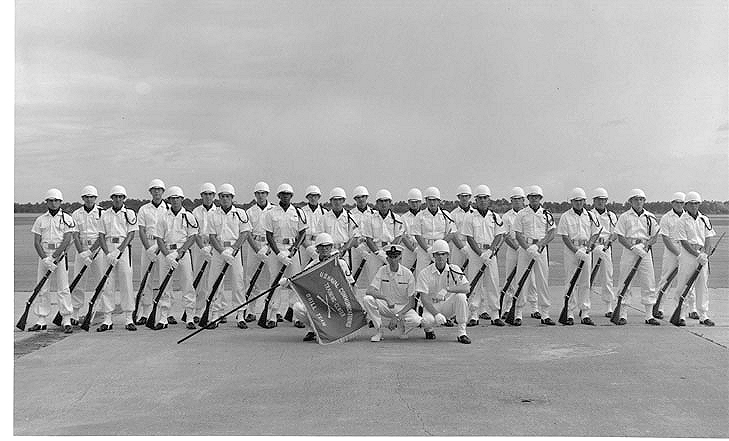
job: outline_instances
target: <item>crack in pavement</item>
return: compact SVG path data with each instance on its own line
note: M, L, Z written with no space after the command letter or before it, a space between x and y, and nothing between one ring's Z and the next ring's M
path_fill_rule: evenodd
M407 400L405 400L401 393L402 383L401 379L400 372L396 372L396 391L400 400L401 400L409 411L414 414L420 423L422 427L423 432L429 436L433 436L433 434L426 429L425 423L420 414L409 404Z
M690 329L679 329L688 333L705 340L718 346L729 351L729 347L710 338L698 333L698 331L694 331ZM645 312L640 310L632 305L626 305L633 309L640 312ZM658 319L665 322L674 327L668 320L664 319ZM676 328L682 328L681 326Z

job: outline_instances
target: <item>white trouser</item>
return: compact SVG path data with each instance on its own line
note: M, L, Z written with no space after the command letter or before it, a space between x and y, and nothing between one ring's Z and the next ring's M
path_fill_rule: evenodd
M284 316L288 308L292 306L298 296L289 288L285 288L280 286L275 289L269 305L268 315L268 319L275 321L278 315ZM275 280L283 265L272 252L267 261L267 264L271 281ZM288 278L292 275L296 274L301 271L298 255L298 250L295 255L291 257L291 264L287 266L283 276ZM277 244L279 251L288 253L290 245ZM262 296L265 303L266 296Z
M518 252L507 245L505 245L506 251L505 274L504 284L513 270L517 268L518 258ZM522 295L526 294L527 301L531 306L532 312L538 311L537 304L536 289L533 278L529 277L525 284L525 287L522 291ZM510 307L510 300L513 296L518 283L518 278L516 272L504 296L504 299L502 305L502 315L506 313Z
M641 289L641 304L644 305L646 319L652 318L652 305L655 304L656 296L654 270L651 251L647 256L641 260L639 267L631 282L631 286L640 285ZM622 289L626 278L634 265L638 257L628 249L624 249L621 259L620 266L620 288ZM627 318L627 305L628 301L631 296L631 290L630 288L625 291L620 317Z
M589 280L592 256L590 253L583 265L568 302L568 317L574 319L576 312L581 312L581 318L589 317L591 308L590 295ZM572 278L579 265L580 261L575 254L565 247L563 255L564 260L565 284L565 294L569 287Z
M432 263L431 255L424 250L418 245L416 248L416 274L419 274L424 268Z
M81 279L77 284L75 288L71 293L71 297L73 309L72 317L77 320L79 316L79 310L84 307L87 302L87 292L92 295L107 267L104 257L105 255L101 249L85 271ZM74 262L74 278L84 265L84 262L77 252ZM69 279L73 280L73 276Z
M458 336L466 335L466 326L468 318L469 309L466 294L461 293L452 294L444 301L432 304L436 310L447 318L456 317L458 330L457 332ZM435 317L428 310L424 308L422 316L422 326L426 332L432 331L435 323Z
M50 312L50 284L55 282L55 286L58 292L58 303L59 311L63 317L62 326L70 324L70 320L73 310L71 296L69 289L67 261L65 257L57 264L57 267L51 274L40 290L34 302L33 311L37 316L37 324L42 325L46 325L46 318ZM37 276L38 283L48 271L42 260L38 258ZM47 256L51 256L55 250L44 247Z
M368 282L368 286L374 276L379 269L381 267L387 263L382 261L378 256L374 254L370 254L367 259L365 268L366 274L371 278ZM361 297L356 299L360 302L364 297L364 292Z
M538 307L543 319L549 318L549 308L551 305L549 294L548 282L549 272L547 252L545 247L535 261L522 291L530 286L530 279L535 289L537 297ZM518 283L532 259L532 256L527 253L525 249L520 248L518 252L517 269L516 275L512 283ZM524 291L519 294L515 311L515 318L522 319L522 311L527 301ZM504 303L510 308L511 302L511 297L508 303ZM507 312L509 308L504 308ZM504 301L506 302L506 295Z
M116 304L115 295L118 284L119 296L120 302L126 324L132 323L132 319L131 314L134 309L134 295L132 281L132 270L130 254L130 247L125 247L117 262L110 273L103 290L102 295L101 310L104 314L104 322L108 325L112 325L112 313ZM107 246L110 251L117 249L118 244L112 242L107 239Z
M148 317L151 312L151 306L156 292L162 279L158 277L160 273L159 268L159 263L164 257L161 252L158 252L157 259L153 264L152 269L147 279L140 302L140 310L138 316L141 317ZM140 265L140 281L147 269L150 263L150 261L144 249L141 254ZM156 244L156 239L151 238L149 244Z
M500 291L499 282L499 274L496 256L490 257L490 263L485 269L469 298L470 319L478 320L480 312L487 312L494 319L498 318L499 310L499 295ZM474 252L469 245L467 250L469 262L466 270L468 280L473 281L483 264L481 257ZM485 251L491 253L490 249Z
M191 322L194 316L201 316L205 308L207 295L209 293L208 286L208 281L210 277L210 270L211 264L209 261L195 290L196 300L193 316L188 317L187 320ZM195 246L191 250L193 261L193 283L205 261L205 257L199 247ZM203 240L204 245L208 244L208 240Z
M353 277L356 273L363 259L372 259L376 257L370 256L369 249L363 241L360 245L356 246L351 249L352 255L352 267L351 269ZM355 294L357 294L357 300L362 300L364 290L366 290L375 273L369 274L366 262L359 276L355 282ZM361 296L357 293L361 291Z
M241 305L245 301L244 272L240 252L235 256L232 264L228 266L226 273L213 296L210 311L210 321L214 320L224 314L229 310ZM225 265L225 261L220 253L213 251L213 257L210 263L212 277L209 277L207 291L211 293L215 282L220 275ZM229 306L224 296L224 291L225 279L230 280L232 293L231 298L232 305ZM239 309L236 314L236 321L242 321L244 317L244 309Z
M408 248L403 245L403 248L401 264L405 267L409 269L413 268L413 264L415 264L417 259L416 253L414 251L410 251ZM417 271L413 271L413 275L417 281Z
M174 279L178 280L183 300L183 306L188 316L191 316L195 307L195 291L192 286L193 279L192 268L192 259L190 253L188 252L178 261L178 265L173 272L171 277L158 303L158 323L167 324L167 319L172 307L174 288ZM163 281L170 268L170 263L165 257L161 257L158 261L159 269L159 279Z
M702 321L708 318L709 310L708 273L707 265L704 265L696 279L684 302L681 312L681 318L685 319L687 311L691 309L690 299L695 297L694 304L698 311L700 318ZM695 271L698 265L696 257L683 250L679 256L679 271L676 277L677 283L677 289L675 290L676 300L678 303L678 297L684 292L687 281Z
M661 277L655 288L659 290L664 286L671 272L679 266L679 256L674 255L665 248L663 255L662 262L662 270ZM678 292L681 288L678 284L678 274L676 274L670 286L664 293L659 310L661 311L665 311L664 305L668 299L676 299L682 293ZM696 311L696 297L693 295L689 295L685 300L684 304L688 306L689 310ZM679 243L677 246L682 247Z
M612 247L603 255L592 260L597 265L598 258L600 261L600 266L598 269L591 288L591 292L600 296L606 307L606 312L612 312L616 301L616 294L613 285L613 274ZM591 268L590 273L591 275L592 270Z
M460 268L464 269L464 263L468 257L470 262L470 256L467 252L472 251L466 240L465 236L458 234L461 244L465 244L464 250L458 249L453 242L449 242L450 254L449 260L451 264L455 264Z
M365 295L363 299L363 306L367 314L368 319L372 321L378 333L382 327L382 319L383 315L387 318L394 319L395 314L402 309L405 305L401 304L395 304L394 308L389 308L385 300L377 299L369 295ZM405 332L409 332L410 329L417 327L421 324L422 319L415 310L411 309L405 313L403 318L405 323Z
M269 271L266 267L266 259L261 260L257 255L249 244L245 243L242 249L244 254L245 268L244 286L247 291L261 263L264 264L255 282L249 298L252 298L270 287L271 280ZM265 303L265 296L261 296L252 304L245 308L246 311L260 317Z

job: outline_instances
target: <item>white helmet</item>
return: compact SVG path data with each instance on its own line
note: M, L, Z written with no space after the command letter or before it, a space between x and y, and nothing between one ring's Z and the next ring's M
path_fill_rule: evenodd
M229 194L234 197L235 195L235 191L234 187L230 184L229 183L225 183L220 186L219 193L219 195L228 194Z
M681 202L685 202L686 200L686 194L685 194L682 192L675 192L672 197L671 202L677 202L675 201Z
M333 244L333 240L331 235L327 233L321 233L316 236L315 242L315 246L326 245L331 245Z
M473 194L470 186L466 184L460 184L457 189L456 196L464 195L469 195L469 196Z
M441 197L440 192L438 188L436 187L429 187L427 188L426 188L423 194L426 200L430 198L439 199L440 201Z
M173 186L168 189L167 193L167 197L169 198L174 197L180 197L184 198L185 197L182 189L178 186Z
M355 198L361 196L369 196L369 193L366 187L362 186L358 186L354 188L353 193L353 198Z
M120 185L116 185L111 188L110 193L110 197L114 196L115 195L121 195L125 197L127 197L127 193L125 187L124 187Z
M601 187L599 187L594 189L592 193L592 197L593 199L600 198L608 199L608 194L607 190Z
M331 190L329 195L329 199L341 198L346 199L346 193L344 189L340 187L336 187Z
M448 244L445 240L439 239L438 239L432 245L430 250L431 254L446 252L450 252L450 249Z
M511 189L510 198L523 198L526 196L524 190L520 187L516 186Z
M422 193L418 188L414 188L410 189L407 195L407 200L410 201L418 201L422 202L423 198Z
M98 192L96 188L92 185L88 185L84 187L83 188L81 192L81 196L91 196L98 197Z
M217 193L216 188L214 184L208 182L201 185L200 194L208 192Z
M483 184L477 186L475 192L475 196L491 196L491 192L488 186Z
M261 181L257 183L256 183L254 187L254 193L257 192L266 192L270 193L269 185L265 182Z
M160 188L163 190L165 190L165 185L163 181L159 179L153 179L150 183L148 187L148 189L156 188Z
M294 194L293 188L290 184L284 183L282 183L278 188L276 193L277 195L281 193L287 193Z
M375 198L376 201L381 200L388 200L392 201L392 196L390 192L390 191L383 189L377 191Z
M526 195L528 196L537 195L543 197L544 197L544 195L541 187L537 185L533 185L526 188Z
M703 202L701 197L699 193L694 191L691 191L686 194L685 198L685 202L696 202L701 203Z
M571 190L570 195L570 200L584 200L586 199L586 195L585 190L579 187L576 187Z
M321 193L320 188L314 185L311 185L307 187L305 191L305 196L309 196L311 194L317 195L321 196Z
M55 188L50 188L46 193L44 200L54 199L63 200L63 196L60 190L59 190Z
M628 200L632 199L634 197L641 197L645 199L647 197L642 189L636 189L638 188L635 189L631 189L628 198Z

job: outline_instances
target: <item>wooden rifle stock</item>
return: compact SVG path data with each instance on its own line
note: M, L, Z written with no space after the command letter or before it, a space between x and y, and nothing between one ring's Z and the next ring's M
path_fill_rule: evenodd
M678 272L678 266L671 271L667 279L663 286L659 290L656 302L653 306L652 311L652 315L657 318L660 312L660 306L663 296L670 285L674 279ZM668 252L667 250L664 252Z
M80 326L83 330L88 332L91 321L93 315L93 311L94 305L102 291L107 280L110 274L114 267L114 265L109 265L97 286L93 295L89 301L88 305L88 309L83 322ZM125 248L121 250L118 260L122 258L123 252L129 247L125 247Z
M536 259L531 259L524 273L521 277L518 283L517 288L512 299L512 304L510 309L505 320L509 324L513 325L515 317L515 310L517 301L521 291L531 271Z
M630 284L636 273L642 261L642 257L638 256L634 264L626 278L617 299L616 307L614 309L610 321L615 324L619 322L622 303L625 294L629 288ZM657 238L660 228L651 239L648 240L645 250L648 253Z
M205 271L208 265L208 261L206 260L205 260L202 265L200 270L194 280L192 285L194 290L197 290L198 285L201 281ZM182 317L182 322L186 322L187 318L186 311L184 311Z
M134 310L132 314L132 319L135 324L137 321L137 317L141 299L143 294L143 291L146 285L149 276L153 268L154 263L152 260L149 264L141 280L139 288L135 298L135 306ZM159 249L156 254L159 255Z
M74 278L69 286L69 292L73 292L80 281L82 277L86 271L89 266L85 263ZM59 310L53 319L53 323L57 326L62 326L62 316ZM98 248L91 259L94 260L98 254Z
M36 285L31 295L26 302L24 311L16 324L16 327L24 331L27 323L27 318L29 313L30 307L42 288L45 284L52 273L52 270L47 270L43 277L41 279ZM54 259L54 264L58 265L61 260L65 257L66 252L65 251L59 255L55 261Z
M570 281L570 283L564 299L564 304L558 320L558 322L562 324L566 324L568 319L568 304L575 286L583 269L585 261L581 259ZM588 243L587 252L591 252L593 248L596 241L603 229L602 226L599 231L592 237Z
M501 318L503 311L503 302L505 295L509 288L516 274L517 266L516 264L507 278L506 282L504 286L500 291L499 304L499 318Z
M206 300L206 305L204 310L200 318L199 324L202 328L208 326L209 316L211 306L214 296L217 292L228 269L230 265L226 262L223 266L221 272L215 280L210 292ZM240 248L234 252L233 257L238 256L237 255L240 250Z
M158 304L166 288L170 281L175 268L171 266L161 283L157 294L153 300L152 309L148 318L145 324L149 329L154 329L156 325L156 319ZM177 263L184 257L187 252L179 256L176 260Z
M272 283L262 311L257 323L259 327L267 328L268 316L268 309L276 287L278 287L279 282L283 275L288 265L283 265ZM300 234L296 242L289 251L289 257L293 257L298 251L298 249L302 242L306 234L300 233Z

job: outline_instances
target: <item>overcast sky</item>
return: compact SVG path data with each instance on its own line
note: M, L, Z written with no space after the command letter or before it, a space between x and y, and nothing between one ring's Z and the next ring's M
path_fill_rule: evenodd
M727 1L638 1L283 1L74 1L16 1L14 198L16 202L39 201L48 187L59 187L68 201L78 200L83 185L96 184L105 200L112 184L125 184L130 197L148 198L147 183L157 176L169 185L181 185L188 197L195 198L203 181L234 184L240 203L250 200L254 182L266 180L274 190L283 181L293 185L299 201L307 184L318 184L326 198L331 187L343 186L350 197L355 185L390 189L397 200L404 199L410 187L439 186L444 199L453 199L458 184L489 184L495 198L505 197L512 186L542 185L547 200L566 200L571 187L607 187L612 199L624 200L630 187L644 188L650 200L667 200L674 191L698 190L707 199L729 200Z

